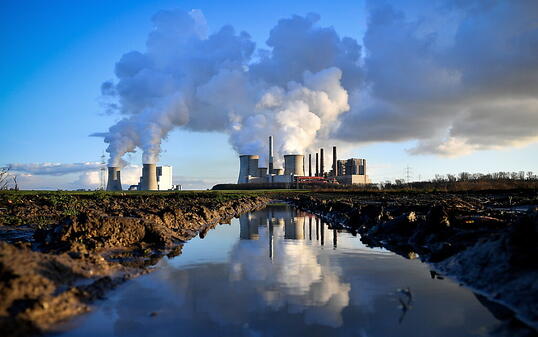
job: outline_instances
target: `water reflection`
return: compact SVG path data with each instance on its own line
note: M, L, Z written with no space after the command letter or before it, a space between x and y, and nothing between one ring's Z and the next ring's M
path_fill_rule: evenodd
M320 219L309 213L294 208L287 205L273 205L264 210L243 215L239 217L240 225L240 238L248 240L259 240L259 235L258 228L262 226L269 226L268 230L269 232L270 258L273 254L273 235L275 226L284 226L284 238L294 240L312 240L312 229L313 221L315 224L315 239L323 246L325 242L325 231L328 225L320 221ZM331 229L333 237L333 248L337 247L338 234L337 229Z
M362 245L358 239L345 232L338 232L312 215L284 205L273 205L261 211L243 215L231 225L222 225L209 232L203 240L196 238L185 245L182 256L169 260L163 260L158 271L127 283L97 310L65 336L115 335L120 336L164 336L174 334L192 336L400 336L484 336L497 321L474 297L470 291L461 288L449 280L431 279L427 266L415 261L409 261L380 249L371 249ZM333 244L324 241L331 231Z

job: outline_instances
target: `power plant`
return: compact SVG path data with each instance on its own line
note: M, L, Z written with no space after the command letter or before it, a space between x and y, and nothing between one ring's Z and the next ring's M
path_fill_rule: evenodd
M302 154L290 154L284 155L284 168L274 168L273 136L270 136L268 145L269 149L268 163L268 167L259 167L259 155L247 154L239 156L240 162L240 166L237 184L258 183L256 184L273 183L330 183L351 185L354 184L369 184L370 180L366 174L366 159L351 158L346 160L337 160L336 146L333 146L332 153L332 168L329 172L325 172L324 167L324 150L322 147L320 151L315 153L315 172L313 172L312 163L312 154L308 154L308 170L306 170L305 156Z
M325 153L322 147L314 156L311 152L307 157L303 154L287 154L283 156L283 168L275 167L273 137L269 136L267 166L260 166L260 156L255 154L244 154L239 156L240 166L237 184L290 184L294 183L309 184L341 184L346 185L369 184L370 180L366 173L366 159L352 158L338 161L336 145L332 149L332 163L330 172L325 172ZM144 163L138 184L129 186L129 190L150 191L158 191L180 189L173 184L172 177L172 166L158 166L152 163ZM107 191L122 191L120 167L109 166L108 171ZM315 156L315 170L313 161Z
M121 191L122 189L120 173L120 168L118 167L108 167L108 178L106 190L109 191Z
M129 190L156 191L171 190L175 189L172 180L172 166L158 166L155 164L143 164L142 173L138 184L129 186ZM108 167L108 174L107 191L122 191L122 186L120 176L120 167Z

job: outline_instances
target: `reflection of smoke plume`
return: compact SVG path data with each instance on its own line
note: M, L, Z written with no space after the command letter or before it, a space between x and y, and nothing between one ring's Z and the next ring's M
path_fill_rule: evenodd
M260 51L259 61L252 63L250 59L256 47L245 32L237 34L230 25L207 37L205 19L200 11L161 11L153 17L154 28L148 37L146 52L131 52L124 55L116 65L117 83L105 82L102 86L102 93L109 101L107 108L110 112L118 111L126 116L106 132L93 134L103 137L108 146L111 165L118 165L125 153L142 149L144 163L157 162L161 142L173 128L181 126L196 131L217 131L229 133L232 146L239 153L263 153L266 137L270 134L276 135L276 148L284 153L302 152L320 138L326 137L336 127L339 115L348 110L348 91L356 89L360 81L360 69L358 65L360 49L356 41L350 38L340 38L332 28L316 27L318 16L294 17L280 21L273 29L267 42L273 51Z
M274 310L278 310L286 306L290 312L305 314L305 323L314 323L332 327L339 327L342 323L342 311L349 303L350 284L340 281L340 270L330 265L326 261L319 261L313 248L300 240L293 242L283 242L285 228L281 226L274 226L273 231L274 238L280 238L275 242L276 259L273 263L269 262L265 245L259 243L269 239L265 236L259 241L241 241L232 252L231 257L232 270L231 277L235 282L245 282L250 285L252 281L263 281L264 285L262 289L254 287L264 306L268 306ZM254 226L259 223L258 218L252 218ZM286 226L294 226L293 221L286 223ZM268 235L268 229L262 232L264 236ZM277 293L272 288L281 288ZM295 220L302 220L298 216ZM304 219L298 223L304 223ZM240 288L245 290L244 285ZM255 301L253 296L251 300Z

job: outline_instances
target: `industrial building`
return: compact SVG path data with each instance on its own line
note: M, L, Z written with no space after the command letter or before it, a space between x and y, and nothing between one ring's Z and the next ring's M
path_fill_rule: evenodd
M240 155L240 167L238 179L238 184L254 183L259 184L270 183L330 183L351 185L352 184L369 184L370 180L366 174L366 159L351 158L346 160L337 160L336 147L333 147L333 159L332 168L329 172L325 172L324 164L324 150L320 149L319 153L315 153L315 170L313 173L312 164L312 154L308 154L308 170L306 169L305 156L301 154L292 154L284 155L284 168L274 168L273 137L269 136L269 146L268 167L259 167L259 155L250 154Z
M346 160L337 160L336 164L337 178L338 182L342 184L366 184L371 183L366 174L366 159L351 158Z
M160 191L173 189L172 178L172 166L156 166L156 164L143 164L142 177L141 175L139 183L137 186L137 190L160 190Z
M171 190L175 188L172 182L172 166L158 166L155 164L143 164L142 173L138 184L129 186L129 190L160 191L167 190ZM122 189L120 174L120 167L108 167L108 174L107 191L121 191Z

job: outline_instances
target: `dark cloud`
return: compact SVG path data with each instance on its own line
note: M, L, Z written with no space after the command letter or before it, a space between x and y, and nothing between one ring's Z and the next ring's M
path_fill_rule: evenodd
M414 154L431 153L446 155L466 153L480 149L523 144L538 140L537 132L530 125L538 125L538 1L493 1L486 4L482 1L444 1L424 2L414 7L412 16L395 0L392 5L370 3L370 16L364 42L365 51L364 70L368 92L355 99L350 112L346 114L337 137L357 142L419 140L417 146L409 151Z

